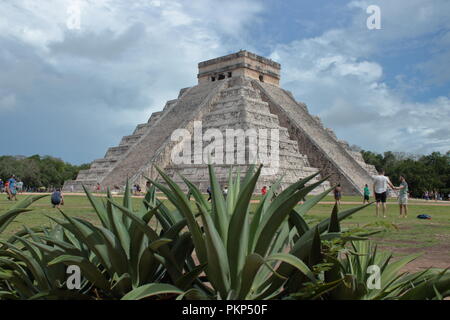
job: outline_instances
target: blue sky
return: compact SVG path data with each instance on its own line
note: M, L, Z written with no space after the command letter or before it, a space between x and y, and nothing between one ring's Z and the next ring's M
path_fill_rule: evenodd
M151 113L162 109L166 101L175 98L181 88L196 85L197 62L244 49L272 58L282 64L282 86L292 92L298 100L306 103L311 113L320 116L325 126L332 128L339 138L376 152L391 150L413 153L445 152L450 149L450 0L295 1L216 0L167 1L163 0L1 0L0 5L0 121L3 133L0 137L0 154L26 155L49 154L73 163L86 163L103 156L108 147L117 145L122 136L130 134L138 123L146 123ZM381 30L369 30L366 26L368 5L378 5L381 10ZM67 28L68 8L81 2L81 23L79 31Z

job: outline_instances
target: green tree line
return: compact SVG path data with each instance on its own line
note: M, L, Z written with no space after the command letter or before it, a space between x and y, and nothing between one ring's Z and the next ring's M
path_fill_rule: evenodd
M421 197L426 190L431 191L435 190L446 195L450 194L450 151L444 154L437 152L420 156L388 151L383 154L362 150L363 157L366 162L373 165L378 169L383 167L394 184L399 184L399 175L403 174L408 182L411 193L415 197ZM0 178L5 181L13 174L23 181L25 186L29 188L50 187L61 187L66 180L75 179L80 170L89 168L90 164L73 165L60 159L49 156L34 155L30 157L0 156Z
M365 162L374 165L378 169L383 168L387 176L389 176L392 182L397 185L399 184L399 176L403 175L408 183L411 194L415 197L421 197L425 191L435 191L442 193L446 196L450 193L450 151L444 154L438 152L434 152L428 155L410 155L403 153L397 153L389 151L383 154L379 154L363 150L362 153Z
M14 175L23 182L26 188L53 187L61 187L67 179L68 180L75 179L80 170L89 168L90 164L74 165L63 161L63 160L49 156L34 155L30 157L0 156L0 178L4 181Z

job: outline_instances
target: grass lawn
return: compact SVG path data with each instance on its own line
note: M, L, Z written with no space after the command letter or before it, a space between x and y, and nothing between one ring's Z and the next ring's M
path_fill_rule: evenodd
M379 245L383 249L391 251L398 256L419 252L423 252L424 256L418 259L416 269L428 267L450 267L450 202L444 203L435 203L434 201L410 200L408 219L398 218L398 206L393 198L388 204L388 218L376 218L374 204L368 207L342 222L342 227L361 227L369 224L374 225L387 222L396 226L372 237ZM36 202L31 207L33 211L19 215L13 223L0 235L0 239L5 239L15 232L22 229L23 224L31 227L49 225L53 223L47 216L54 217L62 217L57 209L51 208L49 196ZM62 208L65 213L71 216L82 217L97 224L96 216L86 197L79 195L65 195L65 204ZM313 223L329 216L333 206L333 197L327 197L324 201L313 208L306 216L307 221ZM359 205L361 201L360 197L343 196L341 210L351 208ZM7 200L5 194L0 194L0 213L14 204ZM420 220L415 217L423 212L432 216L432 220ZM133 198L135 206L140 205L140 199ZM19 200L26 196L19 195ZM260 198L256 195L255 199ZM347 202L355 202L350 204Z

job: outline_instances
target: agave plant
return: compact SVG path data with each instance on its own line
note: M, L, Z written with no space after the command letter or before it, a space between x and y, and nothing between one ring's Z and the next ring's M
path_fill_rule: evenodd
M194 288L188 292L198 297L220 299L258 299L281 298L299 290L306 284L322 285L321 280L310 268L321 261L321 239L332 239L340 236L339 221L365 207L364 206L338 213L335 209L331 217L310 228L303 219L303 215L328 194L332 188L310 199L296 209L298 202L329 177L308 185L320 172L301 180L275 195L274 191L278 189L281 179L275 183L257 205L251 215L251 199L262 168L252 166L241 181L239 173L233 178L230 171L228 195L224 197L212 167L208 166L212 195L212 203L207 202L196 186L182 176L195 203L195 207L189 198L173 180L161 170L157 169L165 184L149 179L168 199L177 210L186 220L195 248L195 252L200 264L207 264L205 282L214 289L213 293ZM199 214L201 221L197 219Z
M6 298L10 299L19 298L12 291L13 286L25 288L23 289L26 290L30 284L29 275L29 270L26 270L27 266L22 263L19 263L11 259L17 255L13 252L7 250L8 244L15 240L11 239L0 247L0 299ZM29 196L17 203L8 210L0 215L0 235L19 214L31 211L28 207L34 202L46 196L47 195L39 195L37 196ZM22 255L22 252L17 253Z
M318 173L295 183L276 195L281 180L276 182L255 206L251 206L251 198L261 171L252 166L241 181L239 173L233 178L230 171L228 196L224 197L211 165L209 170L212 192L212 203L207 201L195 185L183 178L189 190L187 195L168 175L157 169L165 183L150 180L153 184L137 210L133 206L128 184L121 204L115 201L108 190L106 198L95 197L85 188L86 194L98 218L99 224L95 225L83 219L71 217L61 211L62 219L51 218L56 224L51 228L25 228L1 244L0 253L0 299L142 299L152 297L186 299L344 299L435 299L450 295L450 276L447 272L436 273L429 271L413 275L399 274L398 270L415 257L408 257L392 263L389 255L379 253L372 245L357 240L367 239L370 233L341 231L340 221L368 205L340 212L335 205L330 217L313 226L309 226L303 217L316 204L330 192L331 188L298 206L298 202L327 178L311 183ZM18 215L28 210L27 206L42 196L22 201L0 217L0 232ZM377 291L368 291L366 267L371 264L381 265L383 287ZM66 268L74 265L80 268L83 278L79 291L67 289ZM157 199L155 187L162 191L174 209ZM344 249L350 240L351 250Z
M70 217L61 211L62 219L51 218L57 225L51 230L42 230L38 232L28 229L20 236L15 236L9 241L3 242L5 249L1 252L8 257L2 261L15 269L15 277L7 278L9 298L90 298L94 297L99 299L120 298L131 299L142 298L158 294L178 294L183 291L179 288L188 288L202 269L189 269L187 256L192 248L190 237L179 233L185 227L185 222L174 214L167 216L165 207L156 200L154 190L149 192L137 211L133 210L130 191L127 186L122 204L116 203L109 192L106 199L95 197L85 188L86 194L97 215L100 225L95 225L83 219ZM79 290L68 290L66 286L65 266L74 265L79 267L84 279ZM159 220L162 227L159 235L151 225L152 218ZM183 269L189 270L183 274Z
M350 247L341 251L341 255L331 259L334 261L333 268L325 273L327 280L331 281L339 279L344 279L341 283L326 294L326 298L331 299L349 299L354 300L358 299L367 300L396 299L434 299L450 295L450 274L445 271L438 273L428 269L422 272L413 273L401 272L401 269L421 254L414 254L392 261L393 255L388 252L381 252L377 250L377 246L370 241L351 241ZM369 271L372 266L376 266L379 273L379 287L374 287L369 278L373 274Z

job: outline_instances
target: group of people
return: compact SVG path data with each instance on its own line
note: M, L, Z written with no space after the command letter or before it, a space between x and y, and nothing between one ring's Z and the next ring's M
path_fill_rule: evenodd
M16 175L13 175L6 181L4 183L2 179L0 179L0 192L6 192L8 200L13 201L13 200L17 201L17 193L21 193L23 190L23 182L19 180L14 176Z
M211 188L209 185L206 191L208 195L208 197L207 201L211 201L212 197L212 193ZM228 187L226 184L222 190L222 193L225 199L227 197L228 191ZM264 196L266 195L268 191L268 187L267 186L263 186L261 190L261 195Z
M409 194L408 185L404 176L400 175L399 179L400 181L400 185L396 187L392 183L385 173L383 169L378 171L378 175L373 177L374 181L373 187L376 201L376 216L379 216L380 203L382 208L383 217L387 217L386 216L387 207L386 209L387 187L389 186L393 190L399 191L398 198L399 209L400 217L406 218L408 214L408 206L407 208Z
M388 187L399 192L398 196L398 200L400 215L400 217L406 218L408 213L408 206L407 208L409 194L408 185L404 176L400 175L399 179L400 181L400 185L396 187L392 183L385 173L383 169L379 170L377 175L373 176L373 187L372 189L375 196L376 206L376 216L379 217L380 215L380 207L382 212L383 217L386 217L387 208L386 207L386 202L388 194ZM335 202L339 205L342 197L342 188L339 183L335 188L333 193L334 193ZM365 184L363 191L363 204L369 203L370 199L371 192L368 184Z
M4 182L1 178L0 181L0 191L1 193L5 192L7 195L7 199L11 201L17 201L17 193L23 193L23 182L14 175L12 175L9 179ZM61 189L56 189L52 192L50 200L53 207L58 207L64 203L63 195L62 194Z
M426 190L423 195L423 199L426 200L431 200L440 201L444 200L445 195L435 190L434 191L430 191ZM448 198L450 201L450 195L449 193Z
M139 195L142 191L142 190L139 184L134 184L131 189L132 194L137 195ZM102 192L102 188L100 184L101 183L97 183L95 187L95 192L100 193ZM122 189L118 186L114 186L112 190L115 192L118 192ZM147 191L148 191L150 184L150 182L149 181L146 185ZM123 190L125 190L126 186L127 185L123 186ZM73 193L73 186L71 186L72 191Z

